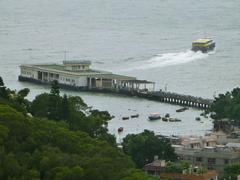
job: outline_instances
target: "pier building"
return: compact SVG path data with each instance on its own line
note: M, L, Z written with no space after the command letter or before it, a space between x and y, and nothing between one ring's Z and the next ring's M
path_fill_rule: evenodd
M155 91L155 82L144 80L140 80L135 77L123 75L115 74L109 71L95 70L90 68L92 62L88 61L63 61L63 64L24 64L20 65L20 70L19 81L25 81L40 84L50 84L54 80L58 80L60 87L65 89L86 91L108 93L113 93L122 94L130 96L136 96L141 98L173 104L185 106L193 107L201 109L208 109L214 101L211 99L206 99L199 97L163 91Z
M116 74L114 74L111 72L99 70L95 70L90 68L91 64L91 61L78 61L75 60L71 61L63 61L63 64L26 64L20 65L20 72L19 81L28 81L38 83L43 83L47 84L52 82L53 80L57 80L60 85L74 89L91 90L112 90L116 91L120 90L133 91L153 91L155 83L149 81L143 80L139 80L135 77L128 76Z

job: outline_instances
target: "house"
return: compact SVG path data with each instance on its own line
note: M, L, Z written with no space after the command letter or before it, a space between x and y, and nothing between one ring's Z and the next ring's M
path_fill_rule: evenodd
M179 157L179 159L186 161L195 166L202 166L207 168L210 170L215 170L219 173L220 177L223 172L225 166L231 164L240 163L240 147L239 143L229 143L226 145L222 145L216 144L216 142L217 138L213 136L208 136L210 137L190 138L184 138L181 144L179 145L171 145L175 148L175 152Z
M191 164L189 168L182 167L180 168L184 168L179 172L179 163L173 163L173 164L169 166L169 163L164 160L158 160L158 158L154 157L154 161L151 163L146 164L143 169L147 175L154 176L158 176L161 178L173 179L179 180L177 179L186 180L217 180L218 176L217 172L213 170L209 170L205 169L200 166L195 166L194 168ZM172 165L177 167L174 168L171 168Z
M166 163L165 160L159 160L155 158L154 158L155 160L151 163L146 164L143 168L146 174L150 175L159 176L160 173L164 172L166 167Z
M160 176L161 178L165 178L175 180L217 180L218 178L218 173L217 175L216 171L207 171L207 172L199 174L193 173L185 173L187 172L179 173L175 173L171 172L161 173Z

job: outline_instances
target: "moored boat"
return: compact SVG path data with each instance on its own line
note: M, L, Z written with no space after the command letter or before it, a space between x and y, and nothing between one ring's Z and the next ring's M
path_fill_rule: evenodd
M196 117L195 119L196 121L200 121L202 119L200 117Z
M162 121L168 122L169 118L165 117L164 118L163 116Z
M123 127L119 127L118 129L118 133L121 133L123 131Z
M182 112L189 109L188 107L182 107L184 108L177 109L176 112Z
M175 118L169 118L169 122L181 122L181 119Z
M131 118L138 118L139 116L139 114L134 114L136 115L131 115Z
M130 118L126 116L121 118L123 119L121 120L128 120Z
M153 113L148 116L149 120L156 120L161 119L161 117L159 113Z
M170 114L168 112L166 115L165 113L165 118L169 118L170 116Z
M203 39L198 39L192 42L192 51L196 51L194 52L200 51L204 53L208 53L206 52L214 50L215 46L215 42L210 38L201 38Z

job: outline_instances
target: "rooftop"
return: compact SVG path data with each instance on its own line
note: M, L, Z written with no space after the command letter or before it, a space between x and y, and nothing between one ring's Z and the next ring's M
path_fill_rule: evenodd
M113 74L112 72L99 70L89 69L82 71L80 71L66 70L64 65L60 64L24 64L20 66L23 66L29 68L31 68L43 71L47 71L55 73L61 73L78 76L86 76L94 78L118 79L126 81L129 80L136 80L136 77L127 76L123 75Z
M71 72L75 72L79 73L79 71L70 71L65 69L64 65L56 64L43 64L39 65L31 65L33 66L41 68L56 70L63 71ZM101 73L105 72L106 74L106 71L103 71L90 69L88 70L83 71L83 73L89 72L92 73ZM108 73L110 73L109 71Z
M236 148L240 148L240 143L227 143L226 146L229 147Z
M209 38L201 38L203 39L198 39L192 42L195 43L207 43L213 40Z
M91 61L85 60L69 60L67 61L63 61L63 64L66 65L73 65L71 64L78 65L84 65L82 64L87 65L91 65Z

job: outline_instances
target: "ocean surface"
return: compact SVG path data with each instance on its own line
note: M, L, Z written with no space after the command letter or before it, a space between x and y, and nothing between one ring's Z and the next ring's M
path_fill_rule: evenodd
M15 89L26 87L31 89L30 99L42 92L49 92L49 87L18 82L17 77L19 73L19 65L25 63L61 63L64 58L64 52L67 51L67 60L91 60L95 69L109 70L118 73L156 82L157 88L174 92L209 98L213 98L214 94L224 93L239 85L240 81L240 57L240 0L234 0L229 1L223 0L186 0L182 1L176 0L41 0L0 0L0 74L8 87ZM201 111L191 109L182 113L176 113L176 109L181 107L141 99L110 95L63 91L69 95L80 95L89 105L102 110L107 110L116 117L109 124L109 130L120 138L129 133L138 133L145 129L153 130L157 133L166 135L195 134L202 135L212 129L211 119L202 119L202 123L195 121L195 117L199 116ZM206 54L190 51L192 41L202 37L212 37L216 43L216 51ZM162 114L168 113L183 120L178 123L168 123L160 121L151 122L147 120L148 113L158 112ZM120 117L140 113L140 118L123 121ZM123 134L117 135L117 127L124 127Z

